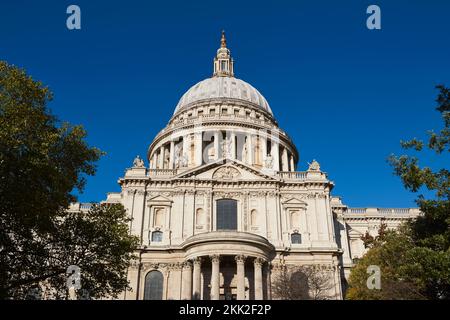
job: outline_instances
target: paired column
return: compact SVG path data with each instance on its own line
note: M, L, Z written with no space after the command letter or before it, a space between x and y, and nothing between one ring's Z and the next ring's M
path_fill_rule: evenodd
M195 160L194 162L196 166L201 166L203 161L202 157L203 157L202 147L203 143L202 136L202 132L198 132L196 133L195 134Z
M219 158L219 135L218 131L215 131L214 134L214 148L215 154L214 156L217 161Z
M237 300L244 300L245 298L245 263L246 257L243 255L237 255L235 258L237 266Z
M183 263L182 274L182 295L181 299L186 300L191 300L192 296L192 263L189 261L187 261Z
M196 300L200 300L201 298L201 257L196 257L193 261L193 299Z
M288 156L286 148L283 148L282 155L282 171L288 171Z
M231 136L230 134L232 144L231 147L231 158L233 159L237 159L236 144L236 137L234 132L231 132Z
M247 137L247 149L248 155L247 160L248 158L248 163L249 165L253 165L254 161L254 157L253 148L254 144L253 143L253 136L250 134L248 134Z
M280 171L279 151L279 146L278 141L276 141L272 140L272 142L271 147L272 145L271 153L273 160L273 170L276 171Z
M160 148L159 165L159 169L163 169L164 167L164 158L165 152L164 154L165 148L166 147L162 146Z
M175 144L173 140L170 142L169 165L169 169L173 169L174 167L174 144Z
M219 271L220 265L220 256L218 255L212 255L210 257L212 265L211 282L211 288L210 299L213 300L219 300L220 294L220 275Z
M255 291L255 300L263 300L263 289L262 270L262 266L264 262L264 260L260 258L256 258L254 261L254 269L255 285L254 283Z
M152 165L152 169L156 169L158 165L157 161L158 157L158 153L156 150L153 155Z
M264 168L265 166L265 162L267 155L267 138L265 137L260 137L260 141L261 145L262 155L261 160L262 158L262 164Z

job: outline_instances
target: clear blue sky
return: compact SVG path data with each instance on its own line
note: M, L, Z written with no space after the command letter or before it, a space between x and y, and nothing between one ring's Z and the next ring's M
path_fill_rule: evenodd
M424 136L426 130L441 128L439 113L434 111L436 94L435 85L439 83L450 85L450 1L444 1L211 1L44 1L2 0L0 4L0 58L26 69L29 74L47 84L56 95L49 108L61 119L87 128L89 143L108 153L98 164L97 175L89 179L84 193L79 196L80 201L101 201L107 192L120 190L117 182L137 154L144 156L154 136L165 126L182 94L193 84L211 75L212 59L219 44L220 30L226 29L229 47L235 59L236 76L255 86L268 100L281 127L291 135L300 153L299 170L305 170L308 163L315 157L336 185L333 194L342 196L345 203L351 206L405 207L414 205L415 195L404 190L398 177L394 176L386 160L390 153L401 153L398 140ZM70 32L66 27L66 7L71 4L80 5L82 14L82 30ZM371 4L380 5L382 14L382 30L373 31L366 29L366 7ZM445 161L427 157L423 162L436 166L449 166Z

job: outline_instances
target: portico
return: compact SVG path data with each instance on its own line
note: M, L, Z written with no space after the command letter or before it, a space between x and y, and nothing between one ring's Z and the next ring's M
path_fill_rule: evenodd
M182 275L183 280L182 285L183 294L181 299L190 300L198 300L208 298L211 300L245 300L251 298L258 300L263 300L265 293L263 279L263 269L266 265L265 259L254 257L248 257L244 255L237 255L233 256L214 254L215 255L196 257L195 259L186 261L184 264ZM210 275L210 283L202 283L202 273ZM209 292L202 292L202 289L209 288ZM225 268L220 264L226 261ZM230 261L234 261L234 266L231 267ZM249 270L250 264L254 270ZM209 278L204 275L203 279ZM250 271L246 273L246 269Z

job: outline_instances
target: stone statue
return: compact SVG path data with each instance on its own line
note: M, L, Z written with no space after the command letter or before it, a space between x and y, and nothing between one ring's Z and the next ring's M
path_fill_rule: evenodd
M311 162L313 163L308 163L309 165L308 171L320 171L320 166L318 162L315 159Z
M247 163L248 159L248 154L247 143L245 140L242 153L242 162Z
M175 148L175 167L177 168L186 167L187 165L187 157L184 155L182 146L178 145L176 145Z
M270 153L266 156L265 163L265 167L269 169L272 169L273 167L273 158Z
M141 168L145 166L144 163L144 161L139 157L141 156L137 155L133 162L133 167L136 167Z
M222 142L222 157L225 158L232 158L232 139L230 138L225 138Z
M171 155L167 152L165 153L164 162L164 166L165 168L169 168L170 156Z

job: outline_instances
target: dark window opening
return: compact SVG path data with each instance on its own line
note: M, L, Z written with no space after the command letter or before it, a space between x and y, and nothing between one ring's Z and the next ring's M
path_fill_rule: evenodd
M145 279L144 294L144 300L162 300L163 292L163 276L161 272L154 270L155 271L151 271L146 275Z
M291 243L294 244L301 244L301 234L297 233L295 233L291 235Z
M230 199L217 200L217 230L237 230L237 201Z
M153 233L152 231L152 236L151 241L154 242L161 242L163 237L163 232L159 231L154 231Z

